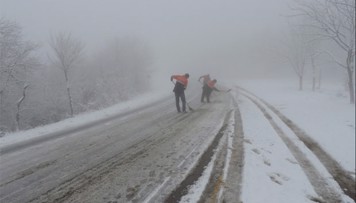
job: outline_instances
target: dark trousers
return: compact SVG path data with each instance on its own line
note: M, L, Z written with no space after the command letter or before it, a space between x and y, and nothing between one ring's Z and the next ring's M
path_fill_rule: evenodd
M182 102L182 109L184 113L186 110L186 102L185 95L184 91L182 92L175 92L176 106L178 112L181 112L180 107L179 100L183 101Z
M205 97L207 101L209 104L210 102L210 96L212 92L212 90L209 86L205 85L204 85L202 89L203 89L201 97L201 102L204 102Z

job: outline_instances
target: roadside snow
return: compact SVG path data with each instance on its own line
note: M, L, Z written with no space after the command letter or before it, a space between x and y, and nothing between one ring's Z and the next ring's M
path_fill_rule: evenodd
M315 140L328 152L348 171L355 177L355 105L350 104L347 95L340 84L324 84L321 89L314 92L306 86L304 91L299 91L295 83L287 81L263 80L249 81L241 81L237 82L238 85L245 88L274 106L286 116L296 123L300 127L310 136Z
M151 92L143 94L139 96L135 97L131 100L119 103L113 106L104 109L99 111L83 113L72 118L69 118L58 122L43 126L40 126L33 129L11 133L6 134L2 137L0 137L0 148L20 142L29 140L50 134L50 133L57 132L70 128L74 128L94 121L104 119L120 113L123 113L131 110L159 100L168 95L167 92L158 91L156 92Z

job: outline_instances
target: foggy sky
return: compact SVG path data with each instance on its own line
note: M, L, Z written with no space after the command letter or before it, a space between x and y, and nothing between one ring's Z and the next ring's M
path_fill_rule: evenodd
M228 75L249 75L258 73L263 75L269 72L272 67L282 65L272 51L278 46L287 26L284 15L288 12L288 1L284 0L179 0L148 0L144 1L134 0L0 0L0 17L16 21L23 29L24 37L29 40L40 43L43 51L47 49L50 36L59 32L68 32L85 43L87 53L91 52L116 37L135 36L146 42L152 50L155 57L153 66L159 71L168 74L189 72L198 77L200 74L208 72L219 76Z

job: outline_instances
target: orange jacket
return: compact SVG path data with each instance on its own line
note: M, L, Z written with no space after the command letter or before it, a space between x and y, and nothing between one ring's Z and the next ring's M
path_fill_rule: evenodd
M175 79L177 81L175 82L181 83L184 87L185 88L187 87L188 83L188 78L185 77L185 75L172 75L171 78L171 80Z

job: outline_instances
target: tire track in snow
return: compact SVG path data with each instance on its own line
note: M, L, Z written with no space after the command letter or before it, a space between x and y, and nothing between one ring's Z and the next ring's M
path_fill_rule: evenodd
M243 176L244 158L244 136L242 119L238 104L235 98L232 95L232 104L233 110L230 117L229 124L225 132L227 141L221 148L219 152L217 152L217 157L215 161L213 170L209 182L208 186L199 202L201 203L206 202L241 202L240 198L242 189L241 185Z
M164 202L177 202L182 201L182 197L186 195L189 191L189 187L201 178L208 165L212 164L209 181L206 185L206 187L200 196L200 199L196 202L235 202L240 200L241 190L242 175L244 163L244 158L242 118L239 109L238 105L234 97L231 97L232 105L232 109L227 114L223 126L219 131L219 132L212 143L206 151L195 168L187 177L167 198ZM222 139L226 134L226 140Z
M169 203L179 202L183 196L187 194L189 190L189 186L193 185L202 175L205 169L205 168L211 161L220 141L224 134L224 132L227 127L227 119L230 117L231 111L225 116L225 120L223 125L214 139L207 149L202 155L197 163L195 167L186 177L167 197L164 202Z
M239 107L237 101L233 96L233 105L235 110L234 115L234 137L232 141L231 157L227 176L226 181L226 185L230 187L225 187L223 193L222 198L222 202L241 202L240 198L241 194L241 185L243 177L244 159L245 156L244 151L244 138L243 123Z
M314 140L304 131L292 121L284 115L273 106L257 96L245 89L240 87L236 87L239 89L253 96L259 100L264 104L282 120L295 134L305 145L308 148L314 153L339 185L342 190L343 190L345 194L355 201L356 201L356 184L355 180L349 172L348 172L332 157Z
M332 203L342 202L340 195L329 185L326 179L320 173L315 167L312 163L293 141L288 137L273 119L272 117L263 106L250 96L245 93L240 93L254 103L262 112L271 125L278 135L286 145L300 165L304 171L310 182L318 195L328 202L334 202Z

